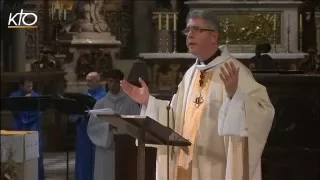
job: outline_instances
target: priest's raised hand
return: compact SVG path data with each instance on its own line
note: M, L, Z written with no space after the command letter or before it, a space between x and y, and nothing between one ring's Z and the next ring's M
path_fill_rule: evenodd
M223 82L225 86L225 89L227 93L229 98L232 98L236 91L238 86L239 74L239 68L236 68L233 62L229 62L231 63L224 63L225 67L226 68L222 67L219 69L221 70L220 77Z
M143 105L147 105L149 99L149 95L150 95L148 87L145 82L145 81L140 78L139 77L139 81L141 85L141 88L137 87L138 86L133 85L127 81L125 80L120 81L120 85L124 92L132 99L138 103Z

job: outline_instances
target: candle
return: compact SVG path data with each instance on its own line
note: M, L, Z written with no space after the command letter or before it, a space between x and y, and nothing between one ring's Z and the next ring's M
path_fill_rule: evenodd
M276 31L276 23L277 17L276 19L276 14L274 14L274 23L273 30Z
M170 14L166 13L166 30L169 30L169 15Z
M158 28L160 31L162 27L161 26L162 22L161 24L161 17L162 19L161 15L162 15L159 11L159 15L158 13L159 16L158 21Z
M176 18L176 14L175 11L173 15L174 19L173 22L174 20L174 25L173 30L176 31L177 29L176 25L177 26L176 22L177 24L176 20L177 16Z
M64 20L66 20L66 9L64 9Z
M302 14L300 14L299 19L299 31L302 32Z

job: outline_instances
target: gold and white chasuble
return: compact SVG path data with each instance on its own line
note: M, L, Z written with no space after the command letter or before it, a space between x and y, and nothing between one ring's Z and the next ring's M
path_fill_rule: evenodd
M171 103L172 109L170 120L170 127L187 139L193 144L189 147L174 147L170 154L170 180L261 180L261 165L260 160L272 123L274 115L274 110L267 93L266 88L255 81L250 71L240 62L232 57L226 47L220 47L221 55L216 58L207 65L200 65L196 63L187 71L179 85L177 92L174 96ZM220 68L224 63L232 61L236 67L240 67L238 88L231 101L227 96L224 85L219 76L220 72ZM141 115L146 115L153 119L158 121L164 125L167 125L166 108L169 102L160 100L150 96L147 106L142 106ZM166 146L159 146L157 158L157 180L167 180L167 155ZM204 86L199 89L199 76L201 71L205 71ZM201 94L202 98L202 103L197 107L195 100Z

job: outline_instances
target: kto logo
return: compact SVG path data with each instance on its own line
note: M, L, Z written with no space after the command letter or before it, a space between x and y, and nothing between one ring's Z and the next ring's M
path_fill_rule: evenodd
M38 16L34 13L25 13L24 14L23 9L21 9L21 12L13 15L12 13L9 14L8 27L9 28L36 28L39 27L34 24L36 24L38 20Z

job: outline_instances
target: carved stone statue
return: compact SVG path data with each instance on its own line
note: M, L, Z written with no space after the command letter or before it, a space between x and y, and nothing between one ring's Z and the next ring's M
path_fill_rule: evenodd
M78 0L75 9L76 19L77 17L76 22L71 25L69 32L110 32L110 30L101 12L103 8L104 4L104 0Z

